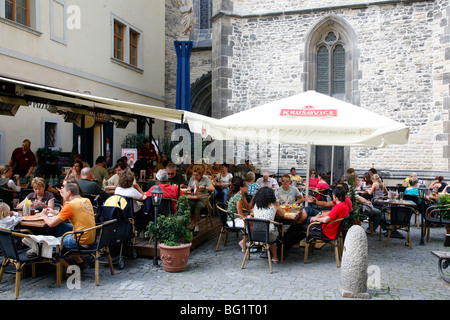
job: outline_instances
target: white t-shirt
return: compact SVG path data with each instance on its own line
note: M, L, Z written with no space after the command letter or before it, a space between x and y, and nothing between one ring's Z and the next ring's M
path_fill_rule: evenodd
M218 173L220 174L217 174L218 181L221 183L230 183L233 177L234 176L230 173L226 173L228 174L226 176L222 176L222 173Z
M290 185L288 190L284 190L282 187L277 190L278 196L279 199L281 203L287 204L288 203L292 205L295 201L297 201L299 194L300 196L300 191L295 187L291 186Z
M144 196L143 195L133 187L129 188L127 188L117 187L115 190L115 194L118 195L131 198L140 199ZM133 204L134 212L135 212L139 211L141 207L137 201L135 200L133 200Z

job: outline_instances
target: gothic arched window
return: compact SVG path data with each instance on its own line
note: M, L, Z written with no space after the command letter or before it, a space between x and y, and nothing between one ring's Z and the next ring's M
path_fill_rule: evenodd
M317 55L317 79L316 90L321 93L329 95L334 95L345 94L345 50L343 44L337 41L338 40L334 32L329 32L322 43L319 44Z
M308 34L306 43L307 45L305 52L305 90L314 90L321 93L341 99L354 104L359 105L359 95L357 86L359 77L358 64L359 51L357 47L356 36L351 26L342 19L335 16L331 16L323 19L314 26Z

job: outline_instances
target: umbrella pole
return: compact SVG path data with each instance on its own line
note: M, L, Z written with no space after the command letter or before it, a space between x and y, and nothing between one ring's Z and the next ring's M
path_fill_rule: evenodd
M311 149L311 142L308 142L307 145L307 160L306 179L306 192L305 196L309 196L310 172L310 167ZM308 202L305 202L305 206L309 206Z
M331 172L330 185L334 184L333 183L334 167L334 157L335 151L335 147L333 144L332 148L331 163Z
M278 156L277 171L277 175L278 179L280 175L280 168L279 170L280 162L280 150L281 146L279 143L278 148Z
M180 173L177 169L178 173L178 199L180 196L181 180L181 171ZM180 129L183 129L184 125L184 114L181 115L181 120Z

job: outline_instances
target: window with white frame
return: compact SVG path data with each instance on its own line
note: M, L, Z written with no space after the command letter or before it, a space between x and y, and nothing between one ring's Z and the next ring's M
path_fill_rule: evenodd
M0 0L0 18L4 18L3 22L7 22L14 26L21 27L26 27L37 30L39 29L39 0Z
M112 31L113 45L112 60L126 66L142 70L143 66L142 54L143 50L142 39L142 32L138 29L129 24L123 20L115 16L112 19L113 33Z

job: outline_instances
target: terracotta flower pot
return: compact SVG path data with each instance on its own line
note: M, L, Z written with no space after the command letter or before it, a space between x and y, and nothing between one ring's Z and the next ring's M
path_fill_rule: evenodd
M190 253L190 249L192 245L191 243L183 245L177 246L167 246L163 244L159 244L160 253L160 257L162 261L164 270L168 272L181 272L185 270L187 265L188 260Z

